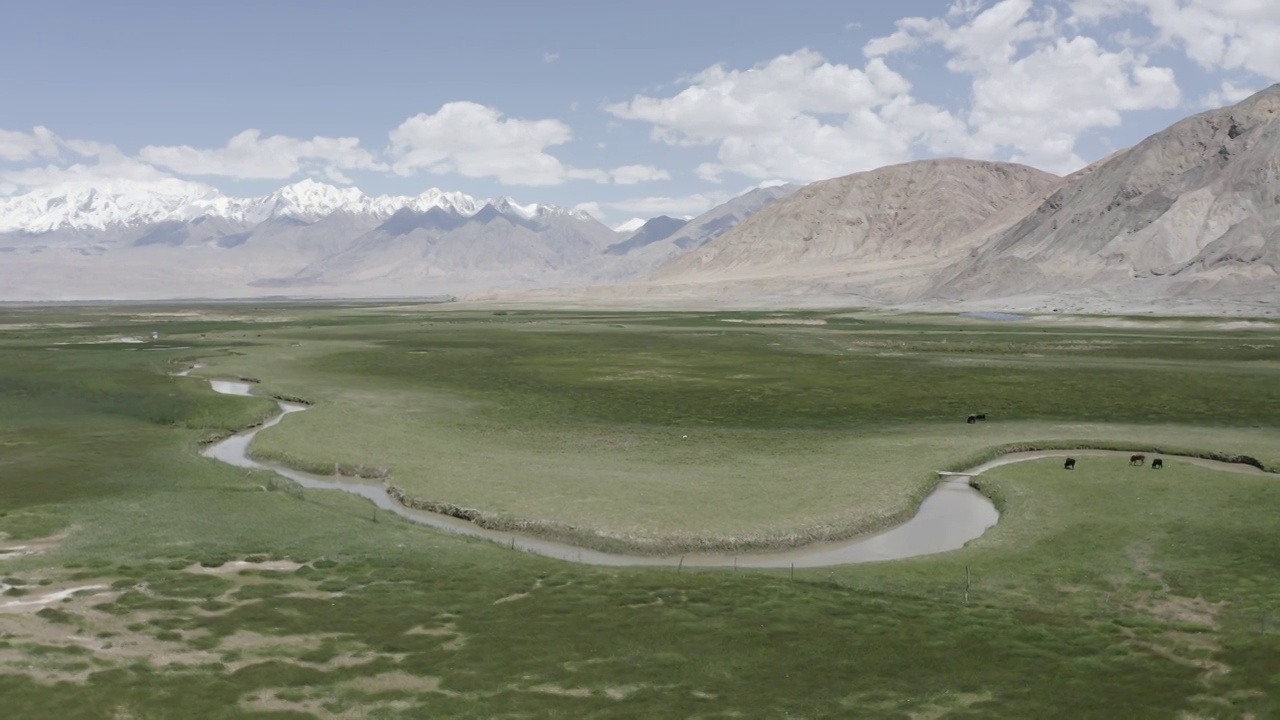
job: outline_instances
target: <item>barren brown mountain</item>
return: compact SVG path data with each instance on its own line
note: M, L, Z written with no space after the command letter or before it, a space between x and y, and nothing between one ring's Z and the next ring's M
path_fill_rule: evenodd
M776 286L779 291L815 284L830 288L844 284L853 292L886 299L907 298L921 291L931 276L955 263L997 231L1015 222L1034 205L1029 205L1061 181L1056 176L1022 165L955 159L916 161L814 183L762 210L730 232L695 251L676 257L655 271L651 280L667 286L739 283Z

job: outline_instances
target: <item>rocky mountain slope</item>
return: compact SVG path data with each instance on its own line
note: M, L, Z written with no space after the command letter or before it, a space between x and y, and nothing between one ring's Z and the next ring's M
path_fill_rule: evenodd
M971 257L938 277L926 296L973 299L1068 292L1087 287L1097 294L1119 298L1238 297L1280 299L1280 87L1275 85L1234 106L1195 115L1072 176L1015 225L991 237Z
M759 290L764 285L796 286L851 282L864 294L877 292L891 298L910 297L928 276L954 262L986 238L984 233L997 224L1010 222L1010 214L1060 182L1057 177L1023 165L954 159L913 162L813 183L760 211L726 234L698 249L671 259L652 274L653 281L669 285L692 284L741 285ZM904 277L901 269L910 266L918 270Z
M605 249L606 254L615 255L624 255L667 238L676 233L687 224L688 220L663 215L649 219L621 240Z
M1200 312L1228 305L1242 312L1280 313L1280 88L1277 84L1236 105L1196 115L1061 180L1022 166L959 160L921 161L815 183L776 203L703 248L669 259L643 282L606 289L610 295L687 304L697 299L724 304L884 304L935 309L967 307L1043 310L1155 311L1182 306Z

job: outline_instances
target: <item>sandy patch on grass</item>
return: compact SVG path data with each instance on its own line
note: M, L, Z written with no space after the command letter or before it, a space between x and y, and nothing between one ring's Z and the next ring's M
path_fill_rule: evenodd
M565 688L561 686L553 684L541 684L525 688L526 691L565 697L582 698L587 698L591 697L593 693L590 689L578 687L572 688ZM512 689L521 689L512 687Z
M59 322L55 323L0 323L0 331L22 330L48 328L67 328L86 327L91 325L91 323L85 322Z
M229 561L218 567L206 567L197 563L185 568L186 572L210 575L228 575L237 573L242 570L251 569L287 572L293 572L301 568L302 564L289 560L276 560L257 563L245 561Z
M431 676L416 676L400 670L343 681L338 687L374 694L385 692L404 691L434 693L456 698L462 694L441 688L442 678Z
M527 597L542 586L542 579L538 578L532 587L527 591L515 593L497 599L491 604L497 605L515 601Z
M816 326L827 325L827 319L807 318L776 318L754 319L735 319L721 319L725 322L745 324L764 325L793 325Z
M71 598L78 595L97 595L102 590L109 590L109 585L83 585L71 587L49 592L39 595L0 602L0 613L10 613L35 612L45 607Z
M405 631L405 635L421 635L441 637L449 637L450 639L441 645L441 649L452 651L459 650L466 645L467 637L456 629L454 622L450 618L443 626L429 628L419 625Z
M1213 603L1198 597L1192 598L1175 594L1159 572L1152 567L1147 549L1136 549L1129 553L1136 569L1146 577L1160 585L1160 591L1154 594L1145 592L1136 602L1138 608L1166 622L1202 625L1215 630L1219 628L1217 618L1219 614L1228 604L1224 601Z
M332 718L336 716L324 708L324 704L321 700L310 698L299 700L287 700L278 696L275 690L264 690L251 697L241 699L240 706L246 710L267 713L299 713L321 718Z
M54 346L96 344L144 344L149 340L134 336L118 336L115 337L69 341L64 341L52 343Z
M602 376L597 379L604 381L634 381L657 380L669 381L672 380L691 380L692 378L682 376L677 373L652 370L635 370L613 375Z
M54 535L40 538L9 543L0 542L0 560L17 557L47 552L60 546L70 532L65 531Z

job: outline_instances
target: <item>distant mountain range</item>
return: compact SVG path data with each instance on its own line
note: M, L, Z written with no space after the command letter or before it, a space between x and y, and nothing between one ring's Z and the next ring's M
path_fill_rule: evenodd
M366 196L358 190L305 180L259 198L229 198L203 185L176 180L145 182L117 180L48 188L0 200L0 299L107 299L276 295L331 296L428 295L482 288L592 282L639 277L681 246L651 247L688 223L666 216L645 221L634 232L617 234L584 212L551 205L521 204L507 197L484 201L464 194L433 189L416 196ZM727 211L715 216L734 222L746 212ZM709 234L687 241L697 244L713 237Z
M117 181L46 189L0 200L0 300L281 296L354 297L459 294L529 300L743 306L885 305L934 309L967 308L1107 310L1235 307L1262 314L1280 314L1280 89L1278 84L1233 106L1198 114L1064 178L1016 164L957 159L917 161L813 183L755 189L690 220L663 216L609 228L583 212L547 205L521 205L507 197L489 201L433 189L413 197L370 196L308 180L257 198L229 198L196 183Z

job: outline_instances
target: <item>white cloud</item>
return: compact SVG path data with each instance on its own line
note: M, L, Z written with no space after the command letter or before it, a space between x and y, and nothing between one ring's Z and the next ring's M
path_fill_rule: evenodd
M1238 103L1257 92L1259 88L1238 85L1228 80L1223 80L1218 90L1207 93L1200 101L1201 106L1207 109L1214 109Z
M800 49L747 70L733 70L717 64L686 80L687 87L673 96L661 98L638 95L629 102L606 105L605 110L619 118L651 122L653 140L676 146L717 145L717 161L701 165L696 172L705 179L717 181L724 172L732 172L760 179L775 177L810 180L844 174L908 159L913 145L921 144L934 151L971 149L961 123L944 110L912 99L909 82L876 57L860 69L828 62L815 52Z
M559 59L560 55L559 53L552 53L548 52L543 54L543 59L544 63L553 63Z
M608 215L603 210L598 202L583 202L574 206L575 210L585 212L597 219L603 221Z
M1 181L26 189L65 184L81 184L120 179L147 182L155 182L173 179L169 175L152 166L125 155L113 146L102 146L93 163L77 163L67 166L52 165L31 167L0 173Z
M727 193L713 192L677 197L643 197L603 203L610 208L644 216L669 215L698 215L730 199Z
M598 171L572 171L545 150L570 142L573 136L569 126L556 119L528 120L504 117L497 109L471 102L450 102L434 114L423 113L410 118L391 132L389 154L395 159L392 168L397 175L408 176L422 171L439 174L457 173L469 178L492 178L505 185L551 186L589 174L585 179L599 179Z
M627 185L670 179L669 172L650 165L624 165L611 170L569 167L546 150L572 140L572 130L558 119L529 120L505 118L495 109L467 101L445 104L437 113L412 116L390 133L389 165L361 146L358 138L317 137L305 140L279 135L264 137L254 128L237 134L223 147L207 149L190 146L144 146L135 157L128 157L112 144L86 140L61 138L41 126L30 132L0 131L0 159L28 164L0 172L0 180L13 187L29 188L45 184L118 178L151 181L177 176L218 176L245 179L288 179L305 174L337 184L351 184L350 170L385 171L408 177L422 171L494 179L503 184L534 186L556 185L575 180ZM30 164L43 160L53 160L36 166Z
M139 153L139 159L184 175L221 176L243 179L288 179L306 171L315 170L332 179L345 177L341 170L376 170L386 168L376 161L371 153L360 147L359 138L344 138L316 137L306 140L280 135L262 137L260 130L249 129L233 136L223 148L200 149L189 146L145 146Z
M4 182L0 182L0 196L6 196L11 195L18 191L19 187L12 183Z
M1280 34L1280 4L1272 0L1080 0L1071 7L1073 23L1087 25L1111 18L1136 15L1143 17L1152 25L1158 42L1182 48L1189 58L1208 70L1239 70L1254 73L1269 80L1280 79L1280 42L1275 41Z
M18 131L11 131L0 129L0 160L15 162L31 161L40 158L52 158L58 156L58 140L52 131L42 126L37 126L29 133Z
M1086 164L1076 151L1078 137L1092 129L1119 126L1124 111L1176 107L1181 95L1172 69L1151 65L1148 57L1127 47L1117 52L1106 50L1091 36L1064 33L1068 27L1051 9L1037 11L1030 0L1003 0L981 11L975 3L956 3L946 18L908 18L898 21L895 34L869 42L864 51L872 58L901 53L926 45L940 45L948 52L947 69L972 77L972 102L965 119L973 146L984 149L983 156L1005 157L1064 174Z
M609 173L614 183L622 185L627 185L664 180L672 178L668 172L650 165L628 165L612 169Z

